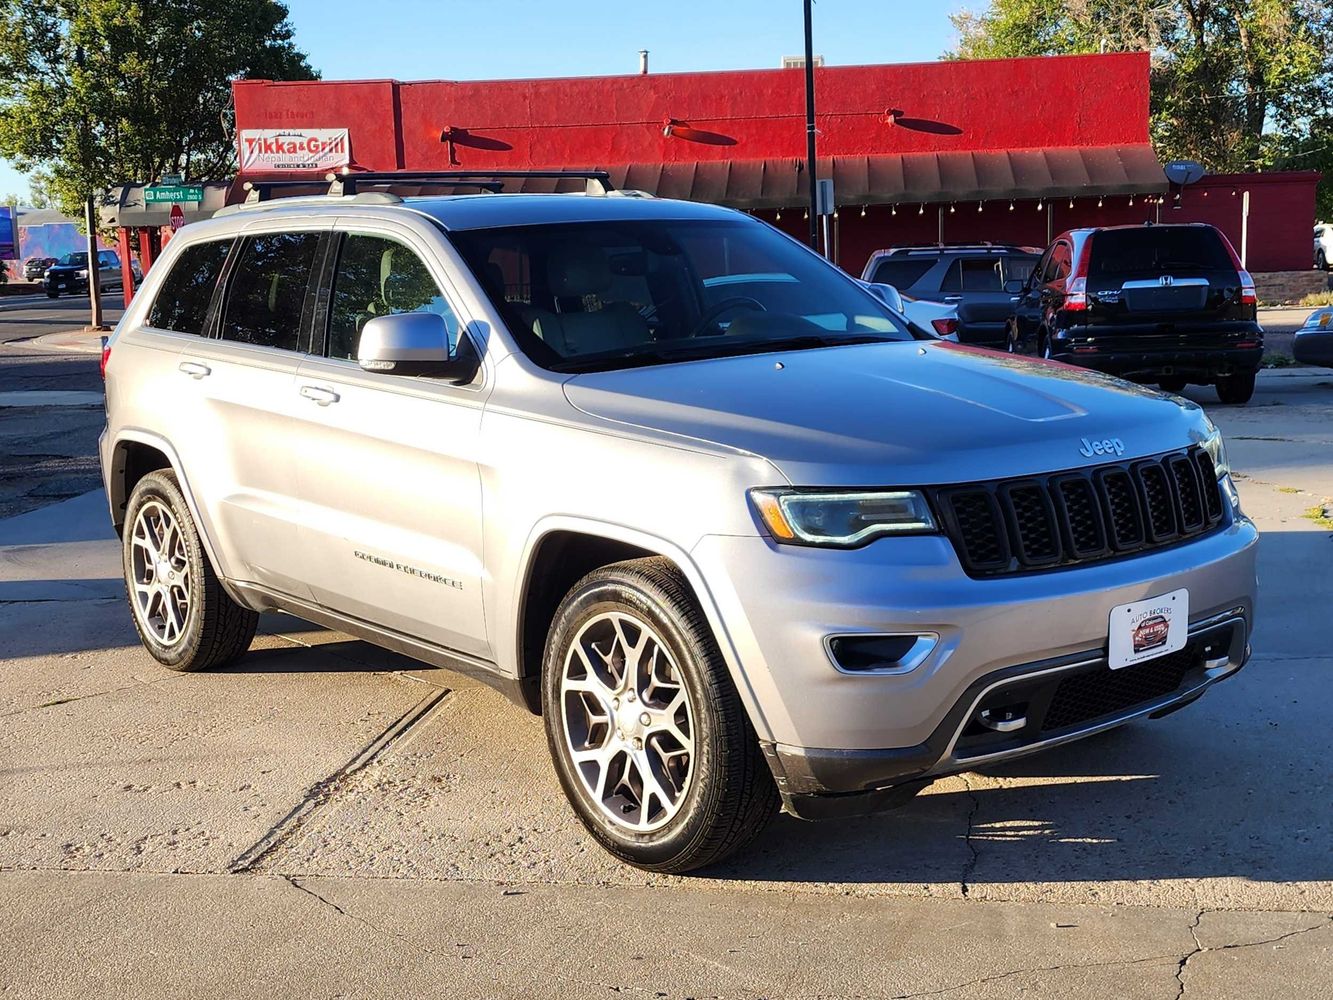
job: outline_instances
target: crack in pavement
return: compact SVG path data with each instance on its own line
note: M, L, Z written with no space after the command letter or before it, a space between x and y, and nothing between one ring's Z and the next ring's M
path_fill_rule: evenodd
M1001 973L986 976L958 984L922 992L906 994L895 994L888 1000L914 1000L921 997L936 996L958 991L970 987L991 983L1020 975L1076 969L1106 968L1144 964L1151 962L1170 960L1176 956L1172 953L1133 959L1125 959L1112 961L1081 963L1070 963L1011 970Z
M961 894L965 899L969 897L971 887L969 881L974 872L979 860L979 852L973 838L974 832L974 823L980 804L979 800L967 774L961 774L960 778L964 783L970 803L969 810L966 819L967 825L964 837L964 845L971 854L959 878Z
M134 678L134 683L91 693L58 698L41 704L16 709L0 713L1 719L69 704L153 685L181 679L180 675L169 675L147 679Z
M1178 989L1174 1000L1182 1000L1187 988L1184 974L1191 960L1202 954L1270 945L1298 936L1325 928L1333 924L1333 914L1325 914L1322 922L1309 927L1283 933L1275 937L1256 941L1238 942L1212 947L1203 946L1198 937L1198 928L1204 915L1208 913L1228 912L1214 909L1201 909L1196 914L1189 928L1195 947L1179 959L1175 977L1178 984Z
M253 844L234 859L227 872L233 874L264 870L262 866L298 835L315 813L337 798L355 776L373 763L392 746L396 745L433 712L450 693L451 689L442 689L418 701L367 744L342 767L310 787L294 807Z

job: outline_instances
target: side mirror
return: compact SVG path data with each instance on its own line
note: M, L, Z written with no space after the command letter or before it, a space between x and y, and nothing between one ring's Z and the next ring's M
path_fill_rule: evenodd
M1010 279L1004 283L1004 291L1012 295L1021 295L1026 289L1026 283L1019 279Z
M868 283L866 288L892 310L899 314L903 314L904 310L903 301L900 293L894 285L881 283Z
M372 318L364 324L359 341L357 360L363 370L379 373L433 377L465 383L475 375L478 363L470 351L451 353L448 329L443 317L434 313L402 313Z

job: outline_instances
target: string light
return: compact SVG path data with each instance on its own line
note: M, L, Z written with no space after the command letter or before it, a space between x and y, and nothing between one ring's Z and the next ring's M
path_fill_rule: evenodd
M867 206L863 205L860 212L860 217L865 218L867 214ZM892 214L896 214L896 210Z
M782 217L780 208L776 214L776 221L780 221Z
M978 208L977 210L979 214L984 211L982 201L978 200Z
M809 213L808 209L804 211L803 216L803 220L808 221L809 219Z
M955 214L956 210L954 203L950 202L950 214Z
M897 212L896 211L896 203L891 206L891 215L896 216ZM866 215L865 214L864 208L862 214L862 216Z
M1036 210L1039 212L1043 210L1043 204L1041 200L1038 200L1036 206Z
M1131 208L1134 204L1134 199L1132 195L1131 195L1128 200L1128 204Z
M923 215L924 213L924 203L923 203L919 205L918 215Z
M1097 203L1097 207L1099 208L1103 207L1103 199L1100 195Z
M1069 201L1069 205L1067 206L1071 209L1075 208L1074 207L1074 199L1071 197Z
M1012 212L1015 210L1015 203L1011 200L1009 203L1009 211Z

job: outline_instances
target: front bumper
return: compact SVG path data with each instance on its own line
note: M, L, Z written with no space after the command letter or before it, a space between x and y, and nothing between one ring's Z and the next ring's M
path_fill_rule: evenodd
M1293 357L1299 363L1312 366L1333 367L1333 329L1326 331L1316 331L1312 332L1298 331L1293 341Z
M1212 666L1203 683L1156 694L1125 718L1181 704L1243 663L1255 599L1256 528L1238 512L1227 526L1187 543L1116 560L1056 570L985 579L966 576L949 541L941 536L887 537L855 551L779 546L762 537L710 536L693 550L740 664L739 682L778 783L799 815L823 814L820 810L877 808L939 776L977 764L965 740L961 751L949 745L961 722L970 720L976 695L996 684L1046 671L1077 672L1094 669L1104 659L1111 608L1183 588L1189 591L1191 627L1199 629L1223 616L1232 628L1226 671ZM934 632L939 641L918 667L902 673L849 673L834 668L824 642L832 634ZM1010 757L1124 722L1118 711L1109 719L1091 719L1070 733L1040 733L1041 739L994 750ZM868 797L859 804L833 802L834 797Z
M810 750L767 744L764 749L789 811L806 820L862 815L896 807L936 778L1024 756L1099 733L1142 717L1159 718L1199 699L1206 689L1238 672L1249 659L1249 623L1240 607L1191 625L1186 649L1118 671L1110 671L1103 650L1003 669L974 682L954 705L928 740L914 747L880 751ZM1007 732L992 731L978 721L978 715L992 707L1022 705L1026 724Z

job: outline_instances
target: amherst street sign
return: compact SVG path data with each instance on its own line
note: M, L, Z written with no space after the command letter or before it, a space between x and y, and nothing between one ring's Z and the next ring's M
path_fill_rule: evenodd
M161 185L145 187L145 204L162 203L192 202L198 203L203 201L203 187L199 185Z

